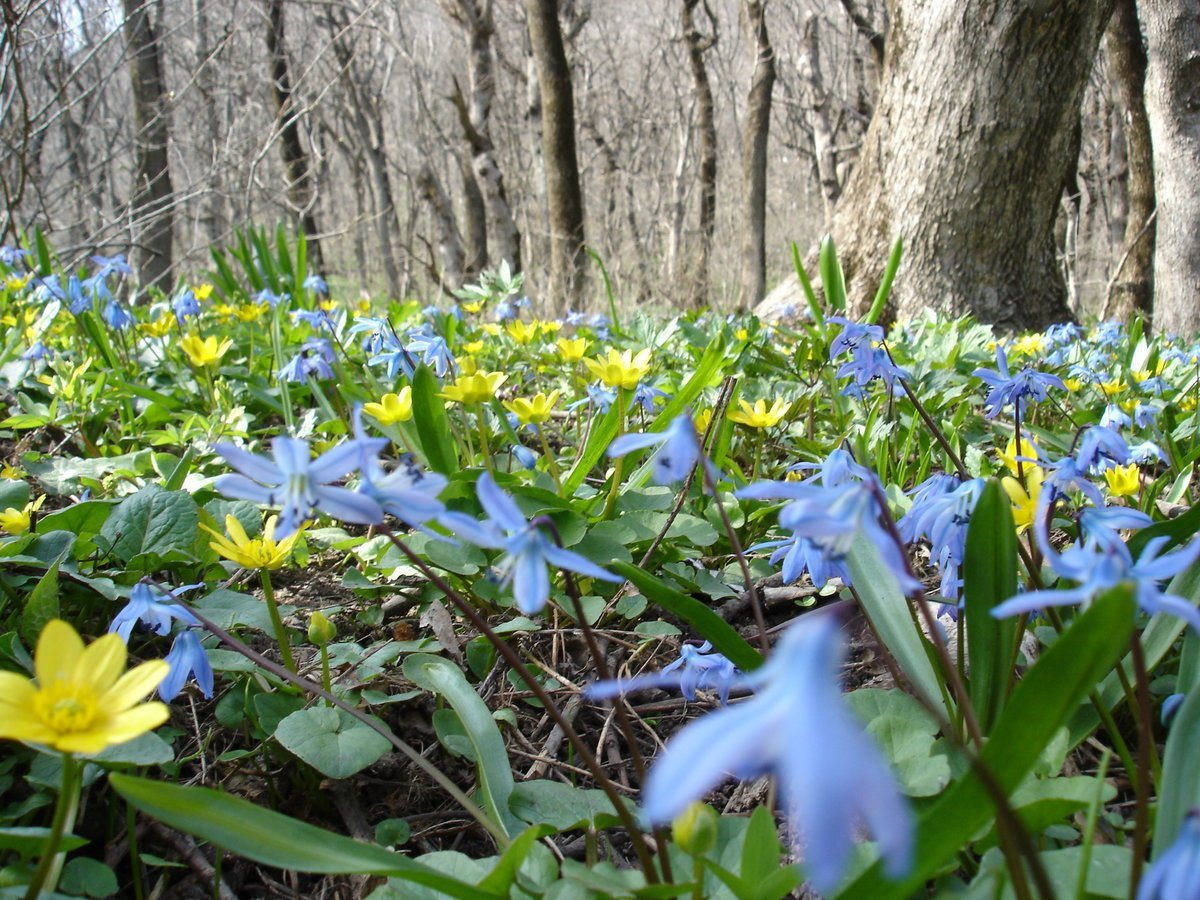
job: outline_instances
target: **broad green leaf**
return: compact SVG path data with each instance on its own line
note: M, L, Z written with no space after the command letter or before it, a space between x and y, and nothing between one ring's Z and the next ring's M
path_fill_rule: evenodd
M156 485L148 485L122 501L110 515L100 530L100 535L108 541L111 552L125 563L140 555L150 553L162 556L172 551L190 554L194 549L199 520L199 508L188 492L168 491Z
M275 730L274 736L283 747L328 777L336 779L346 778L373 764L391 748L390 742L377 732L342 709L320 706L314 706L294 712L283 719Z
M602 417L592 420L586 441L572 468L563 480L563 495L568 498L572 496L602 457L607 448L617 436L620 414L618 406L614 403Z
M615 562L610 565L611 570L629 580L651 601L689 623L701 637L711 642L715 650L725 656L738 667L746 671L752 670L762 664L762 656L727 623L706 605L691 597L674 590L650 573L629 563Z
M1004 704L1004 696L1010 677L1009 665L1016 641L1019 618L997 619L990 613L994 607L1017 594L1017 556L1016 535L1010 501L997 479L988 480L972 514L968 527L962 572L969 667L969 696L981 729L988 734Z
M113 773L108 780L116 792L138 810L166 824L256 862L292 871L320 874L366 874L397 877L442 891L453 897L473 900L490 894L397 854L371 844L366 844L280 814L258 805L213 789L172 784Z
M173 749L164 739L154 732L149 732L120 744L109 746L99 753L89 757L90 760L110 766L123 765L143 766L160 765L173 761L175 757Z
M50 833L50 829L43 827L0 827L0 850L11 850L26 858L39 855ZM60 849L65 852L80 848L88 843L87 839L71 834L64 834L61 839Z
M925 639L914 626L908 600L903 594L895 577L887 567L873 544L860 532L856 537L845 560L864 610L878 635L910 681L930 702L937 703L942 694L939 680L925 647Z
M478 790L483 808L510 838L522 830L522 825L508 809L514 782L502 735L488 708L468 682L458 666L442 658L426 654L414 654L404 659L403 674L415 684L442 697L455 709L475 749L479 785Z
M1072 776L1074 777L1028 778L1010 795L1010 803L1031 835L1039 834L1051 825L1061 822L1079 811L1086 810L1099 795L1101 802L1108 802L1116 796L1116 789L1110 784L1089 776ZM986 840L987 845L996 844L994 826ZM981 834L976 840L985 840Z
M59 591L59 562L55 561L41 578L27 597L21 616L21 635L28 645L36 645L38 637L47 623L60 616Z
M134 476L143 475L151 471L152 450L147 449L112 457L76 458L65 456L47 457L37 461L25 463L25 467L42 485L50 493L67 494L76 492L82 485L81 479L99 480L115 472L127 472Z
M62 872L58 887L60 894L98 898L110 897L117 893L119 886L116 876L112 869L101 861L85 856L81 856L72 859L67 862Z
M937 738L940 728L939 723L914 699L901 691L866 688L846 693L846 701L859 718L875 742L891 761L903 791L910 796L927 797L937 795L951 780L950 762Z
M611 801L603 791L596 789L584 789L556 781L537 779L516 784L510 799L510 810L520 819L531 824L546 824L559 832L587 828L602 829L614 826L619 822Z
M426 461L430 468L447 476L455 474L459 469L457 451L443 400L438 395L440 387L433 372L426 365L418 365L412 379L412 398L414 430L418 435Z
M82 540L98 534L115 506L114 502L103 500L93 500L73 504L65 508L48 513L40 517L37 523L37 532L43 534L57 530L74 532Z
M1134 601L1129 588L1116 588L1097 599L1087 610L1078 615L1061 637L1042 655L1021 680L980 755L981 762L988 767L999 789L1009 795L1034 766L1043 748L1118 658L1127 644L1134 623ZM871 900L908 897L946 864L967 841L996 816L990 797L975 773L969 772L926 808L919 819L914 862L907 876L895 881L887 879L878 861L851 882L836 896Z

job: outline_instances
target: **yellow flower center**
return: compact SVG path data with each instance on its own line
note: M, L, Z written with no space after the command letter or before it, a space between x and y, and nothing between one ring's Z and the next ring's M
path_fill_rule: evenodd
M59 680L42 687L35 696L33 703L35 713L48 728L59 733L73 733L87 730L94 724L98 709L95 693L90 686L67 680Z

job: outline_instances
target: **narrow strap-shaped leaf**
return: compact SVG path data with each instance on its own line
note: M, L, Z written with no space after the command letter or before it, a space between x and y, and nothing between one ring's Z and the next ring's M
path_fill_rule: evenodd
M593 420L586 442L574 465L563 481L563 496L571 497L601 458L608 446L617 435L620 411L615 401L606 414L597 420Z
M412 396L413 418L426 462L431 469L448 476L456 473L459 468L459 461L443 399L437 396L439 387L435 376L427 366L419 365L416 369L412 382Z
M890 295L890 291L901 261L903 245L902 238L898 237L893 246L878 290L865 319L865 323L872 324L876 323L882 314Z
M819 270L826 299L830 309L839 312L844 311L846 307L846 299L844 274L837 256L835 243L831 235L826 235L820 244L819 257Z

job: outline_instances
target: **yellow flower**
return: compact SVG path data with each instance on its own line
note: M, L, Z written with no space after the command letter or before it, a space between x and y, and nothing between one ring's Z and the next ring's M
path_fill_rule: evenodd
M212 310L222 323L231 321L237 312L237 308L227 303L215 304Z
M531 325L519 320L515 320L508 323L505 329L510 337L519 345L528 345L538 336L538 328L536 324Z
M1193 394L1179 399L1178 404L1180 411L1185 412L1189 412L1195 409L1197 405L1196 397Z
M558 333L562 327L562 323L558 321L540 321L536 323L542 333L548 336Z
M410 386L405 386L397 393L390 393L383 395L380 402L375 402L364 404L363 411L375 418L383 426L409 421L412 417L412 390Z
M10 535L22 535L30 529L32 520L32 514L40 509L45 499L44 494L35 501L27 504L20 510L10 506L0 513L0 529Z
M226 339L219 344L216 337L212 336L202 339L195 335L189 335L181 340L181 347L187 355L192 365L198 368L206 366L215 366L229 349L232 345L232 339Z
M1033 355L1043 350L1045 346L1045 339L1043 335L1039 334L1030 334L1016 340L1012 346L1012 353L1016 355Z
M503 405L515 414L522 425L540 424L546 421L550 416L553 408L560 398L560 391L554 390L548 395L540 393L530 398L517 398L511 401L504 401Z
M1111 397L1123 392L1128 388L1127 384L1119 378L1111 381L1101 382L1098 386L1105 397Z
M460 375L453 386L447 386L439 396L445 399L468 405L482 404L493 398L498 388L507 378L507 374L499 372L481 373L469 375Z
M581 360L588 349L589 343L585 338L568 339L564 338L559 338L556 343L560 355L564 361L571 363Z
M469 314L473 314L477 313L483 308L483 301L475 301L475 302L462 303L463 310Z
M1083 388L1084 383L1081 379L1075 378L1067 378L1063 379L1065 387L1071 392L1078 392Z
M241 304L233 310L234 316L240 321L249 323L258 321L265 313L269 308L267 304L253 303Z
M170 330L175 321L174 316L168 313L162 313L150 322L138 324L138 329L147 334L153 337L164 337Z
M10 463L5 463L2 469L0 467L0 479L13 480L19 480L24 478L26 473L19 467L14 466Z
M1118 466L1106 469L1103 473L1111 495L1115 497L1125 497L1135 495L1140 487L1140 473L1137 464L1131 464L1127 466Z
M1013 519L1019 533L1027 529L1032 523L1035 517L1045 472L1034 464L1025 464L1024 469L1026 485L1022 484L1017 478L1009 476L1004 477L1001 482L1002 487L1011 500Z
M1009 441L1005 451L996 453L1008 470L1015 476L1019 475L1022 469L1027 472L1034 464L1030 462L1024 462L1018 467L1016 456L1020 456L1025 460L1037 460L1039 451L1036 444L1022 435L1020 453L1017 452L1016 441L1015 437Z
M593 376L609 387L631 390L635 388L640 380L650 370L650 349L643 349L634 356L630 350L619 353L611 347L607 352L607 356L584 360L585 364L591 372Z
M482 340L481 340L464 343L462 348L465 353L473 355L482 351L485 345Z
M472 356L462 356L457 361L459 375L467 376L476 374L479 370L477 360Z
M8 276L5 281L5 286L8 290L13 292L23 290L28 284L32 276L32 272L23 276Z
M747 329L744 328L740 328L735 331L734 336L736 340L740 341L744 341L749 339L749 333Z
M125 673L126 647L119 635L110 633L86 647L76 630L65 621L54 619L45 625L38 640L35 658L36 682L15 672L0 671L0 737L45 745L66 753L96 754L111 745L124 743L168 721L168 707L160 702L141 703L167 675L170 666L163 660L148 661Z
M694 420L695 426L698 434L702 436L706 433L711 422L713 414L712 408L706 408L695 415Z
M493 337L498 336L503 332L502 326L497 323L487 323L481 326L483 331Z
M728 414L728 418L733 422L760 429L772 427L779 423L791 404L778 397L768 410L764 399L758 399L752 407L745 399L738 398L741 411L733 411Z
M278 517L273 515L267 519L261 536L254 538L248 536L239 520L234 515L226 515L225 526L229 538L202 524L199 526L217 539L209 544L220 555L244 568L273 570L281 567L287 562L303 529L278 542L273 539Z
M204 301L209 298L213 290L213 285L210 283L206 283L192 287L192 293L198 301Z

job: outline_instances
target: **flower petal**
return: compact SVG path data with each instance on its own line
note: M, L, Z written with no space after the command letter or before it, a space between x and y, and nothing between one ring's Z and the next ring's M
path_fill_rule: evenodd
M542 549L542 554L548 562L559 568L566 569L588 577L595 578L613 583L623 582L624 578L611 573L579 554L556 546L547 541Z
M245 476L264 484L276 485L283 482L284 477L278 466L267 457L254 454L229 442L218 442L213 445L213 450L223 457L232 467Z
M102 694L114 685L125 669L126 663L126 648L123 639L117 634L110 633L92 643L84 649L75 666L72 677L78 683L88 683L97 694Z
M70 678L76 663L84 649L83 641L73 627L64 620L52 619L43 629L39 637L35 653L35 667L39 685L43 687L57 680Z
M346 488L327 486L320 486L313 489L315 499L314 508L323 512L335 519L355 524L377 524L382 522L384 517L383 511L378 503L366 495L352 491ZM281 528L280 538L291 535L285 535Z
M513 571L513 581L512 590L519 609L528 616L539 613L545 606L549 598L550 588L549 578L544 559L531 547L516 555Z
M486 472L479 477L476 489L479 500L487 515L502 528L509 532L517 532L528 528L528 522L511 497L497 486L490 473Z
M110 716L122 712L139 703L151 694L168 673L170 667L165 660L154 660L142 663L120 677L99 699L99 704Z
M258 503L274 505L275 501L276 488L264 486L243 475L237 474L226 474L217 477L213 484L215 489L224 496L233 499L243 499Z

